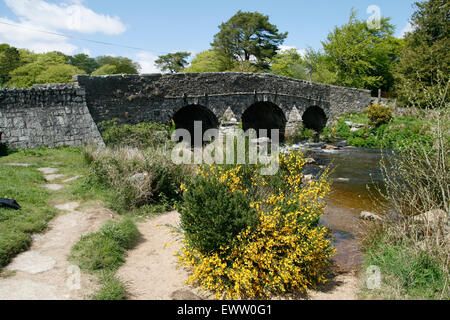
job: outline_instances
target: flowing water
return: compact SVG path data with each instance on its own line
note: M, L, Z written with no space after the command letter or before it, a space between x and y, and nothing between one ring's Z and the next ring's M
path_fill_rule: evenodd
M321 223L331 229L336 240L335 245L338 252L334 260L344 269L357 268L362 262L362 255L359 249L358 236L361 223L359 216L362 211L372 211L375 205L373 201L374 192L369 192L368 187L372 189L376 185L382 185L382 177L379 163L381 159L381 151L374 149L366 149L350 147L344 147L339 150L323 150L323 144L305 144L296 147L305 151L307 157L315 158L316 163L305 167L305 174L313 174L319 172L321 166L331 166L334 170L332 175L333 183L332 191L326 199L327 205L326 214L322 219Z

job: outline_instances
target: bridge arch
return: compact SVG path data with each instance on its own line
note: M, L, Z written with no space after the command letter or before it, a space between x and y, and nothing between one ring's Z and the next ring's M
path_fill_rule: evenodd
M282 109L275 104L271 102L256 102L246 109L242 116L242 122L243 130L246 131L250 129L256 129L259 138L259 130L264 129L268 129L268 137L271 138L271 129L278 129L280 133L280 142L284 142L287 120L285 115Z
M207 108L201 105L197 104L192 104L184 107L175 112L172 118L175 124L176 129L184 129L188 130L191 136L191 144L194 145L194 136L195 128L194 126L196 121L202 121L202 135L201 139L203 142L203 136L206 131L210 129L219 129L219 122L217 118L213 112Z
M310 106L304 113L302 117L303 123L306 128L314 130L319 133L325 128L328 120L325 111L321 108L317 106Z

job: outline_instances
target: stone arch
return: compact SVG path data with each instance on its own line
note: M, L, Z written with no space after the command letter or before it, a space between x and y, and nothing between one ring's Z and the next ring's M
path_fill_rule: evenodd
M278 129L280 132L280 142L284 142L285 138L285 134L287 121L286 117L282 109L275 104L271 102L256 102L248 108L245 111L242 116L242 122L243 130L246 131L249 129L255 129L259 135L259 130L264 129L268 129L268 137L271 138L271 129Z
M325 111L321 108L317 106L310 106L304 113L302 117L303 123L306 128L314 130L319 133L325 128L328 120Z
M191 144L194 145L194 134L195 130L194 126L195 122L200 121L202 122L202 136L201 140L203 141L203 136L205 132L210 129L219 129L219 122L217 118L213 112L207 108L201 105L197 104L192 104L184 107L180 109L173 115L172 119L175 123L176 129L184 129L188 130L191 136Z

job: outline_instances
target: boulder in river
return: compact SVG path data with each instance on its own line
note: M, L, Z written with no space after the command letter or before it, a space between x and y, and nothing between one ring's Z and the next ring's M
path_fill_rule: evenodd
M337 146L327 144L323 147L327 150L338 150L341 149Z
M383 221L383 218L379 215L372 212L366 211L362 211L360 215L360 219L366 220L369 221Z

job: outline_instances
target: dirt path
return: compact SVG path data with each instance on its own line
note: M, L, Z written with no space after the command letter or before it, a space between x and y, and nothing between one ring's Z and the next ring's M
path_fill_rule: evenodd
M50 223L47 233L33 235L32 247L27 251L17 256L6 268L7 277L0 277L0 300L73 300L86 299L96 288L96 278L80 273L78 268L67 261L73 245L79 240L81 236L98 230L107 220L112 219L109 211L101 207L92 207L79 211L75 210L81 205L77 201L54 206L63 212ZM47 170L47 172L57 172L54 170ZM52 180L53 176L46 180Z
M179 213L171 212L138 224L139 229L143 236L142 240L133 250L129 251L126 263L116 274L128 284L129 298L133 300L183 300L208 299L212 297L200 296L197 290L185 284L188 275L187 271L177 267L177 258L175 254L181 247L181 243L177 240L177 236L169 232L179 225ZM310 291L308 299L317 300L357 300L358 278L353 272L339 272L331 279L329 283L321 287L316 291Z

